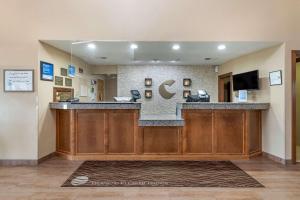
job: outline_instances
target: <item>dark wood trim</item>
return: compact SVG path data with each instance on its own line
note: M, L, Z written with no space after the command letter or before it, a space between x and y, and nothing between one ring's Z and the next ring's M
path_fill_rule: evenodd
M291 122L292 128L292 163L296 164L296 142L297 140L296 123L296 67L297 57L299 60L300 56L300 51L292 50L291 55L292 62L291 71L292 88L291 86L292 92L291 90L292 98L292 118Z
M218 76L218 101L221 102L222 100L222 96L221 96L222 94L220 93L221 89L220 80L224 78L228 78L229 76L231 84L232 82L232 72L228 72L230 73L223 74ZM232 90L230 90L231 97L229 98L232 98ZM232 88L232 83L231 86Z

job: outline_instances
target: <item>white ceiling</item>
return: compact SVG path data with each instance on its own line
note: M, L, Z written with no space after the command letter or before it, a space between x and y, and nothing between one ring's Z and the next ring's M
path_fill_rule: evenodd
M142 65L157 64L180 65L219 65L237 57L280 44L280 42L135 42L113 41L78 41L54 40L44 40L43 42L76 56L82 59L89 64L94 65ZM219 51L217 47L221 44L226 45L226 50ZM180 50L173 50L172 48L173 44L180 44ZM134 43L138 45L138 49L133 50L129 46ZM87 46L92 43L95 44L96 48L92 49ZM211 58L211 60L205 60L205 58ZM101 58L106 56L106 59Z

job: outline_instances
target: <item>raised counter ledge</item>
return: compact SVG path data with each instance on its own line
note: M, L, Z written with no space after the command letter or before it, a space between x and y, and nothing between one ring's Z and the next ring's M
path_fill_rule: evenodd
M141 103L131 102L73 102L75 103L67 102L52 102L54 103L50 103L49 105L51 109L141 109Z
M187 103L178 103L177 106L177 111L183 109L227 109L246 110L265 110L269 109L270 105L269 103L242 103L222 102L213 103L205 102L189 102Z
M184 126L184 121L180 116L169 114L171 115L165 114L167 115L141 115L140 119L139 120L139 126Z

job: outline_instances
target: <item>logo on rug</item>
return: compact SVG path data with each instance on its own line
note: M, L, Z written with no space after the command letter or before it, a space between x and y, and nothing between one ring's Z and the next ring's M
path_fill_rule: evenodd
M71 182L71 183L73 186L77 186L82 185L88 182L89 178L86 176L78 176L74 178L73 178Z

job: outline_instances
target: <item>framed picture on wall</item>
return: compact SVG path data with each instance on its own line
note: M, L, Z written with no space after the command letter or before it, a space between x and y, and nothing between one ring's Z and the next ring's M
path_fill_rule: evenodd
M191 91L189 90L184 90L183 93L183 98L185 98L186 99L190 94L191 96Z
M34 71L32 70L4 70L3 74L4 86L4 92L33 92L34 90Z
M53 64L42 61L40 61L40 80L49 81L53 81L54 79L54 66Z
M278 85L282 85L282 72L281 70L277 70L277 71L270 72L269 74L269 78L270 86Z
M61 68L60 71L61 72L61 76L67 76L68 74L68 69L64 68Z
M72 87L72 79L68 78L65 78L65 86L68 87Z

